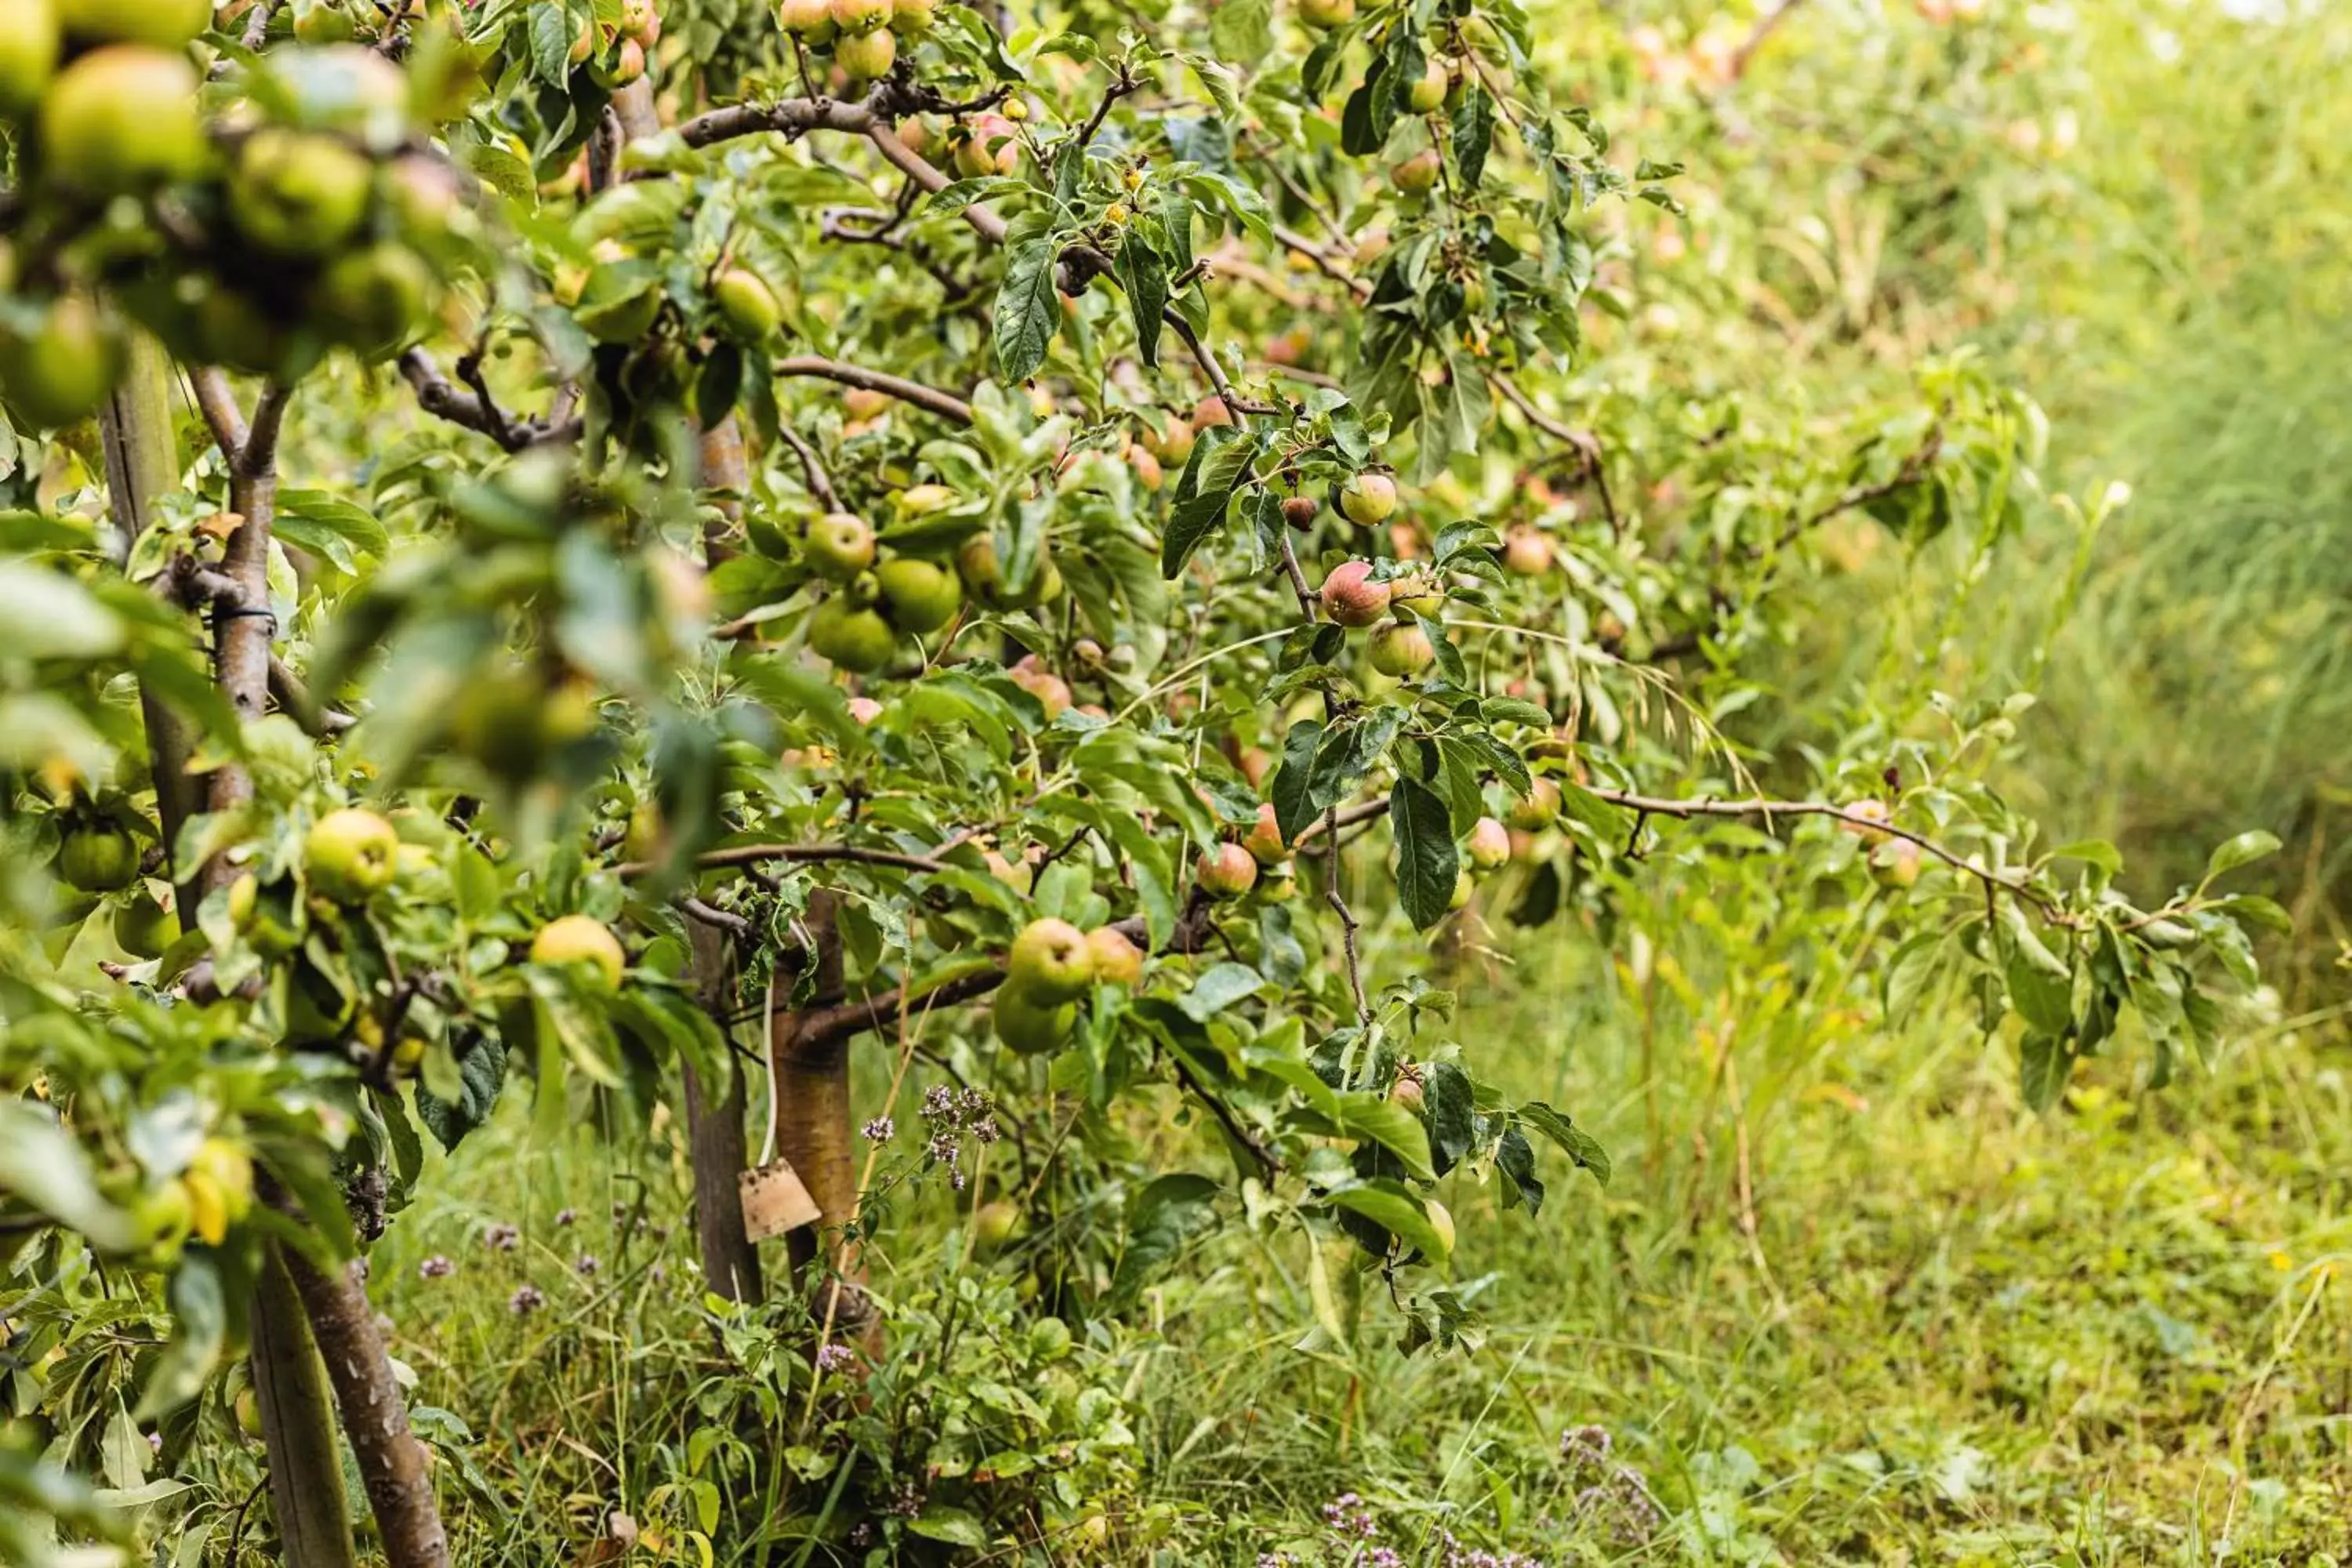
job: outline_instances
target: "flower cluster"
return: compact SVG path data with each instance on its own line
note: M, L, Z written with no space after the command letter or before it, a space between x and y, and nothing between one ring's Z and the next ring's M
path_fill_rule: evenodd
M483 1244L488 1249L497 1252L510 1252L516 1250L521 1239L519 1227L509 1224L499 1223L490 1226L484 1233Z
M821 1373L845 1372L854 1367L856 1361L856 1352L849 1345L837 1342L830 1342L819 1348L815 1357L815 1365Z
M862 1135L868 1142L888 1142L896 1134L895 1119L887 1115L882 1115L869 1120L862 1128Z
M456 1266L449 1258L440 1255L434 1255L422 1260L417 1268L421 1279L427 1280L446 1279L454 1274Z
M1560 1442L1560 1457L1576 1479L1588 1481L1575 1496L1574 1508L1578 1518L1606 1529L1626 1542L1646 1542L1664 1521L1664 1511L1634 1467L1612 1461L1612 1438L1604 1428L1589 1424L1565 1432Z
M968 1179L961 1164L962 1140L968 1136L974 1143L984 1146L997 1142L1002 1131L994 1119L992 1099L983 1091L967 1087L958 1093L941 1085L933 1087L926 1095L919 1113L929 1133L926 1144L926 1162L932 1167L946 1167L952 1187L961 1192Z
M546 1300L542 1292L531 1285L525 1284L517 1288L509 1299L509 1309L516 1316L524 1316L536 1311L545 1305Z

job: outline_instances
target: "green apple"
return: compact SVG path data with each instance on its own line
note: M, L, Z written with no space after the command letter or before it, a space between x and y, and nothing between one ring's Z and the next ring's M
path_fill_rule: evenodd
M1048 1005L1031 1000L1019 986L1009 984L999 988L992 1003L992 1026L999 1040L1019 1055L1041 1055L1059 1049L1069 1038L1076 1025L1076 1006L1069 1002Z
M1339 488L1339 509L1350 521L1370 528L1386 521L1396 512L1398 500L1396 486L1392 477L1378 472L1361 472L1351 477Z
M848 582L873 566L877 552L874 531L864 519L851 513L836 511L824 514L809 524L803 542L803 553L811 569L823 577L838 582Z
M1557 783L1548 778L1538 777L1533 780L1528 795L1514 801L1507 814L1508 826L1523 832L1538 832L1549 826L1558 818L1562 804L1562 795Z
M1417 622L1391 621L1375 631L1369 642L1369 659L1373 668L1383 675L1397 679L1410 679L1426 670L1435 661L1435 649L1431 638Z
M896 39L887 29L845 36L835 46L835 60L854 81L863 82L877 80L888 74L896 59Z
M431 268L416 253L399 244L383 243L341 255L327 267L315 283L310 300L313 321L327 337L371 363L392 358L423 329L436 301L439 285Z
M1474 867L1482 870L1495 869L1507 863L1510 857L1509 832L1502 822L1491 816L1481 816L1476 820L1465 841L1467 858Z
M81 40L96 43L138 43L167 49L179 49L207 29L213 18L213 0L55 0L57 14L66 31ZM6 0L11 8L25 0Z
M265 126L246 141L228 186L228 212L240 233L260 248L281 257L321 258L343 247L357 231L368 211L373 185L373 163L346 142L327 135Z
M1024 1214L1018 1205L1005 1200L992 1200L979 1206L974 1214L974 1237L980 1250L992 1252L1001 1248L1016 1237L1024 1228Z
M197 71L184 56L138 44L111 44L78 58L57 77L41 104L39 124L43 169L49 179L98 199L140 193L153 185L192 177L202 171L211 153L197 105Z
M712 286L713 298L730 331L747 345L756 347L765 344L773 337L782 322L782 308L772 289L758 275L740 266L721 273Z
M35 330L26 334L0 331L0 393L35 427L58 429L75 425L95 413L111 390L121 368L121 344L116 326L87 298L72 294L52 301Z
M128 887L137 879L140 857L134 841L123 830L109 824L71 828L62 839L56 864L58 877L69 886L85 892L113 892Z
M1408 101L1412 113L1431 114L1442 106L1452 85L1449 74L1439 60L1433 58L1427 60L1423 75L1412 82L1408 91Z
M339 903L360 904L390 885L396 875L399 842L395 829L384 817L366 809L345 807L330 813L310 826L304 838L304 864L309 887Z
M933 563L911 557L895 557L881 563L875 571L886 616L899 631L918 635L938 630L952 620L962 606L962 589L955 574Z
M1010 986L1020 990L1028 1000L1047 1007L1082 996L1094 979L1094 954L1085 933L1070 923L1055 918L1043 918L1031 921L1015 938L1008 952L1007 968Z
M0 8L0 112L21 115L37 105L56 73L61 52L60 25L52 0L14 0Z
M845 595L835 595L822 602L811 615L808 631L808 647L836 667L857 673L870 673L887 665L897 647L897 636L888 622L877 611L856 605Z
M588 916L574 914L558 918L538 931L529 948L530 963L552 966L587 964L610 986L619 986L625 968L625 953L618 938L603 923Z

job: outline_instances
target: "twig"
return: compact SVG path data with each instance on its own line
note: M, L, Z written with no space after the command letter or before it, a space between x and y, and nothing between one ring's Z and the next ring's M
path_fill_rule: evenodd
M315 738L345 732L359 721L353 715L317 706L306 684L275 654L271 656L268 675L268 693L280 709L291 714L305 731Z
M224 457L232 459L246 447L248 437L247 424L225 373L215 366L203 366L189 371L189 379L194 398Z
M767 861L799 863L846 862L889 867L933 874L949 868L946 862L928 857L856 846L762 844L733 847L707 853L698 858L697 865L705 869L749 865ZM633 861L617 866L616 872L625 879L641 878L657 868L656 861Z
M1359 921L1339 888L1342 862L1335 856L1327 874L1326 900L1340 918L1343 929L1343 945L1347 973L1360 1025L1370 1027L1375 1017L1368 1001L1362 979L1358 942ZM1340 825L1336 808L1327 808L1324 818L1325 831L1336 840Z
M772 368L777 375L823 378L862 389L877 392L962 424L972 422L971 405L951 394L879 371L819 356L803 355L778 360Z
M1600 441L1592 433L1570 426L1542 413L1508 376L1496 371L1488 374L1489 382L1538 430L1570 446L1580 458L1583 475L1592 482L1598 500L1613 536L1620 531L1620 521L1607 480Z
M583 427L583 422L569 411L572 401L561 390L548 417L539 420L512 421L475 394L463 389L444 374L432 356L424 349L410 349L400 356L399 370L416 394L419 407L431 416L488 436L510 453L539 446L576 440Z
M681 910L689 917L704 924L726 931L740 938L749 938L756 931L753 923L743 916L716 908L698 898L688 896L679 901Z
M795 432L787 426L780 426L777 432L781 439L793 448L802 466L810 491L829 510L839 510L841 505L837 493L814 449Z

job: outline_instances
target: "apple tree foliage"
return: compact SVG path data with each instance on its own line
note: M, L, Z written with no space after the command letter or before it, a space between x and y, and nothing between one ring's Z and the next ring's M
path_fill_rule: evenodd
M1990 552L2038 505L2039 414L1965 359L1922 364L1907 397L1825 418L1703 386L1629 385L1585 333L1630 228L1675 216L1673 151L1617 146L1588 84L1545 78L1517 0L974 7L942 0L20 0L0 23L0 1240L8 1247L6 1415L49 1412L45 1452L0 1451L0 1545L33 1510L101 1538L109 1518L73 1476L144 1479L143 1430L197 1408L248 1341L275 1258L294 1262L313 1331L359 1364L336 1285L417 1180L425 1139L456 1147L502 1092L530 1093L550 1135L593 1100L620 1127L735 1081L747 1054L823 1109L784 1148L825 1212L793 1256L811 1291L891 1235L855 1215L846 1052L925 1047L1014 1117L1079 1132L1024 1148L1130 1184L1123 1213L1053 1267L1057 1311L1115 1314L1209 1222L1352 1244L1413 1345L1455 1346L1475 1329L1448 1283L1454 1229L1432 1188L1457 1170L1528 1209L1609 1158L1564 1108L1514 1099L1485 1047L1454 1039L1429 949L1472 906L1524 924L1594 915L1654 851L1732 871L1761 857L1790 896L1897 901L1882 968L1891 1006L1948 987L2011 1036L2036 1105L2135 1013L2158 1077L2210 1043L2270 907L2203 886L2135 906L2104 844L2052 848L1981 778L2014 713L1943 701L1869 716L1810 775L1730 736L1744 660L1782 640L1831 527L1858 517L1915 546L1952 531ZM124 1367L58 1356L59 1301L127 1299L158 1337ZM1188 1105L1227 1158L1138 1170L1121 1108ZM363 1468L398 1482L406 1435L352 1432ZM384 1525L395 1563L433 1561L428 1531ZM1325 1282L1312 1331L1346 1334Z

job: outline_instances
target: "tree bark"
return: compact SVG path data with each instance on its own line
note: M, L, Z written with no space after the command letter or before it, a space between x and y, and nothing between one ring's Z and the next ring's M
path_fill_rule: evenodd
M356 1568L357 1563L327 1386L303 1307L278 1247L273 1245L267 1252L252 1305L250 1371L268 1450L268 1478L272 1507L289 1568ZM282 1451L290 1434L302 1440L290 1453Z
M746 1089L742 1072L730 1052L727 1058L725 1080L716 1100L689 1065L684 1071L685 1102L699 1257L707 1288L728 1300L756 1303L763 1298L763 1283L757 1251L747 1237L739 1177L747 1165ZM699 999L723 1030L732 994L733 968L727 932L690 921L688 926Z
M124 374L99 416L111 508L119 537L119 563L127 569L134 548L151 523L156 500L179 487L183 462L170 403L168 362L160 346L143 334L134 334L128 349ZM194 914L201 891L194 868L180 868L173 858L183 825L199 809L200 793L186 766L194 750L190 729L179 715L142 687L141 700L163 847L174 889L174 907L184 931L194 929Z
M859 1267L844 1247L844 1229L855 1216L858 1194L849 1074L848 1037L833 1037L811 1027L812 1015L779 1011L771 1017L771 1062L777 1103L777 1151L793 1167L823 1215L817 1225L792 1234L788 1242L796 1280L805 1285L810 1266L824 1249L829 1265L851 1284L859 1283ZM806 921L814 938L814 989L819 995L838 992L842 983L842 960L833 893L820 890L812 896ZM839 1318L848 1317L845 1300ZM862 1330L862 1321L845 1326Z
M347 1435L351 1440L391 1568L448 1568L450 1556L422 1445L410 1433L404 1404L354 1261L331 1273L321 1272L307 1258L289 1251L285 1263L314 1331Z

